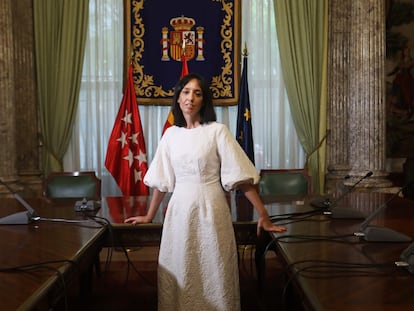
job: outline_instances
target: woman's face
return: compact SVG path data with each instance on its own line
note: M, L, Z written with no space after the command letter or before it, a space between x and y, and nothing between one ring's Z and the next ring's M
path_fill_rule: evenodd
M192 79L186 84L180 93L178 100L179 105L182 111L184 116L188 116L193 117L198 115L203 103L203 95L201 87L200 87L197 79Z

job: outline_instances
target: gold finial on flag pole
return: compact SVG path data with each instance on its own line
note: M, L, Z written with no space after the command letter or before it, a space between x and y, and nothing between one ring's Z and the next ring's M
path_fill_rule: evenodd
M246 42L245 44L242 55L246 57L248 56L247 46Z

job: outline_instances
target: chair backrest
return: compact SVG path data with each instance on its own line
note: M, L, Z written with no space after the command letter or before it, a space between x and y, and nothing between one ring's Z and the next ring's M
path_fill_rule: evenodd
M101 180L96 175L94 171L85 171L81 172L53 172L44 180L43 187L43 195L48 198L59 199L67 199L72 198L81 199L85 198L99 200L101 196Z
M313 190L313 186L311 177L307 173L306 169L264 169L260 171L261 178L259 184L259 194L264 196L268 195L275 196L292 196L303 197L312 194Z

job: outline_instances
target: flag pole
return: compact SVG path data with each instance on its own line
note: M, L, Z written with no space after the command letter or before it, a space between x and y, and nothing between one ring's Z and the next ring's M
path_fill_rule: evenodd
M236 138L240 145L254 165L255 162L254 159L254 150L251 119L251 114L249 94L247 76L247 58L248 54L247 47L246 42L242 53L243 57L243 64L240 87L237 120Z
M251 118L250 103L247 76L247 60L248 52L246 42L242 54L243 58L242 62L243 66L242 71L240 85L239 100L238 105L237 120L236 139L246 154L253 164L255 163L254 156L254 146L253 142ZM237 213L238 219L249 221L253 219L253 208L251 203L246 199L243 192L239 190L235 190L235 197L237 208Z

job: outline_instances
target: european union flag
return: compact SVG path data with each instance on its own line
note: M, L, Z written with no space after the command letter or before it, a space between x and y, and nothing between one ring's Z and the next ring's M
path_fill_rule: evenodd
M247 73L247 53L245 48L243 55L243 65L241 81L240 90L240 96L238 106L237 125L236 138L239 143L246 153L249 158L253 164L255 163L254 158L254 149L252 132L251 115L249 95Z

